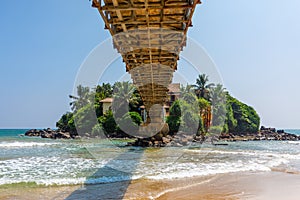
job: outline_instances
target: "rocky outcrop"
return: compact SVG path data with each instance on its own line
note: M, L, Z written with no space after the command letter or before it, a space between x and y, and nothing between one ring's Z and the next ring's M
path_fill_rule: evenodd
M59 130L53 130L49 128L46 129L38 130L39 129L34 129L28 130L25 134L25 136L33 137L37 137L53 139L69 139L77 137L73 135L68 132L63 132Z
M221 134L218 136L208 137L204 137L192 135L185 133L180 131L174 135L170 135L166 132L167 128L166 126L164 131L164 129L152 137L146 138L137 138L134 142L128 143L128 146L153 147L161 147L170 146L179 147L188 145L192 142L197 142L201 143L204 139L207 141L228 141L232 142L239 141L261 141L265 140L286 141L300 141L300 136L295 134L287 133L283 130L277 130L274 128L269 128L261 127L260 131L256 133L252 133L234 134L231 133ZM23 135L31 137L37 137L53 139L80 139L81 137L75 134L71 134L68 132L63 132L60 130L55 130L48 128L43 130L33 129L29 130ZM109 137L113 138L123 138L125 137L117 134ZM91 137L90 134L86 134L82 137ZM127 135L125 138L133 138Z
M226 134L221 134L219 137L220 140L231 141L256 141L267 140L286 141L296 141L300 140L300 136L295 134L287 133L283 130L277 130L274 128L267 128L263 126L262 126L259 132L255 133L241 134L232 134L228 133Z
M159 133L152 137L148 138L142 138L144 139L139 138L134 142L128 144L128 146L132 146L151 147L165 147L165 146L169 147L173 146L174 147L180 147L185 146L191 143L192 142L196 142L200 141L200 137L198 136L194 136L180 131L174 135L171 135Z

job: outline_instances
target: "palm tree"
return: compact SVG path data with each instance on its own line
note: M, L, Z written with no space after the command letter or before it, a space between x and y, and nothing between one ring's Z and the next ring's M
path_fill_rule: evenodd
M69 98L73 99L72 103L71 101L70 103L71 109L74 111L76 111L89 103L90 103L90 91L89 87L83 87L82 85L78 85L80 86L77 86L77 96L69 95Z
M186 86L182 85L181 84L180 90L181 94L192 93L194 93L194 85L191 85L187 84Z
M99 99L109 98L112 97L113 89L110 83L102 83L102 86L98 85L97 86L95 89L96 95L98 95Z
M215 88L214 86L211 90L211 101L213 118L212 123L213 126L223 126L225 120L226 112L226 90L221 84L217 84Z
M213 88L214 84L212 83L208 84L209 80L207 75L205 74L200 74L196 80L196 84L194 86L196 94L198 98L206 98L204 99L208 100L210 99L210 95L209 93L212 86Z
M215 85L217 86L211 88L210 94L212 105L215 105L222 102L223 103L226 97L226 88L223 88L223 85L219 84Z
M131 108L135 108L140 104L141 100L140 101L140 96L137 94L136 89L132 83L129 83L128 81L126 82L116 82L113 87L114 88L114 92L113 97L114 98L113 109L114 111L118 111L119 114L122 114L122 117L128 110L128 106Z
M181 85L180 89L181 97L181 98L187 102L187 103L192 104L196 103L197 99L197 96L195 95L194 86L192 85L188 85L188 84L185 86Z

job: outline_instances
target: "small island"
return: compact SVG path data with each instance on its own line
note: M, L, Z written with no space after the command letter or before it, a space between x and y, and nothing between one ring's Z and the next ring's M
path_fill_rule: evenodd
M151 120L145 109L142 99L136 87L132 84L128 82L118 82L113 85L106 83L96 86L92 91L89 87L78 86L77 91L77 96L69 95L72 100L70 104L72 112L68 112L63 115L56 124L58 129L54 130L49 128L41 130L33 129L26 132L24 136L31 136L55 139L68 139L93 138L105 137L110 138L128 138L132 140L127 145L147 147L182 146L194 142L202 143L207 140L211 141L213 144L217 141L224 141L228 142L241 141L284 140L298 141L300 137L294 134L287 133L283 130L277 130L273 128L260 127L260 118L254 108L243 103L230 95L222 85L209 82L208 76L200 73L194 85L188 85L184 86L177 83L169 85L168 92L168 98L162 106L163 109L159 118L163 118L165 123L161 129L155 134L150 137L135 137L135 133L139 130L139 127L147 126ZM125 126L130 126L130 132L121 130ZM97 116L97 123L92 121L93 115Z

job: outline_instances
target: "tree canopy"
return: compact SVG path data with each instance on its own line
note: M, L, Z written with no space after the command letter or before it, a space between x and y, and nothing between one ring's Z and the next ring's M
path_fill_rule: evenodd
M181 94L179 100L174 101L170 108L169 115L166 120L169 126L170 134L174 134L179 131L190 132L199 135L204 135L208 133L232 133L237 134L250 133L254 133L259 130L260 122L260 118L254 109L231 96L221 84L210 83L208 75L200 74L197 79L195 85L187 85L180 88ZM77 134L77 132L91 133L94 137L102 131L110 136L119 136L124 131L119 127L130 125L133 131L142 123L140 108L143 103L139 93L132 83L126 82L117 82L113 85L106 83L99 85L92 89L82 86L77 86L77 95L68 95L71 99L70 103L72 112L68 112L63 115L55 125L63 131L69 132L72 134ZM114 98L112 109L103 114L101 100L107 98Z

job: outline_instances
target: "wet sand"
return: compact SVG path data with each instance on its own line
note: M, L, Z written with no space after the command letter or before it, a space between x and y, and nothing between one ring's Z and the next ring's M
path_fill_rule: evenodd
M240 199L257 200L296 200L300 199L300 174L291 174L279 172L269 172L267 173L238 173L234 174L220 175L216 178L212 180L208 183L185 189L166 193L158 198L159 200L176 199L184 199L197 200L201 199L210 200L214 199L219 200L223 199L230 200Z
M151 180L137 180L129 182L123 182L104 184L76 186L36 187L0 187L0 200L12 200L55 199L55 200L68 199L80 200L83 199L117 199L140 200L154 199L161 200L177 199L202 200L219 200L223 199L230 200L240 199L261 200L279 200L283 199L288 200L296 200L300 199L300 174L282 172L277 170L272 172L250 172L223 174L213 176L205 177L171 180L161 180L157 181Z

